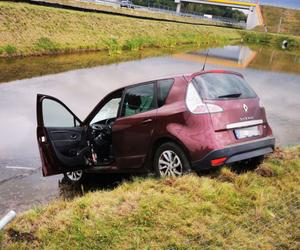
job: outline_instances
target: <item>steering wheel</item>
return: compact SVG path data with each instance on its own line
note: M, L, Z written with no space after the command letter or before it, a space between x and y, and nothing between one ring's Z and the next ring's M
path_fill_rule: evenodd
M104 129L106 125L100 124L92 124L91 126L93 130L95 130L100 131Z

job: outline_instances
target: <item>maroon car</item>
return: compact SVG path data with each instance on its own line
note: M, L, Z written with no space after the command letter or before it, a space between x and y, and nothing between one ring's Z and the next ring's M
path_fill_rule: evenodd
M199 172L203 169L207 169L264 156L274 150L275 140L272 135L272 131L266 119L265 109L261 106L259 98L238 72L219 71L204 71L188 75L178 76L131 85L114 91L107 95L92 111L83 122L67 107L60 101L53 97L45 95L37 95L37 137L42 163L43 176L48 176L63 173L70 181L78 181L82 179L84 173L92 172L105 173L133 173L154 172L160 176L179 176L191 170Z

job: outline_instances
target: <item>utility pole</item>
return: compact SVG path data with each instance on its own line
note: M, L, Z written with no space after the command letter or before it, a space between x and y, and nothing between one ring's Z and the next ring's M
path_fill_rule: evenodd
M280 33L281 31L282 20L282 16L281 14L280 20L278 26L277 33Z
M277 30L277 33L280 33L281 32L281 28L284 14L284 8L283 10L282 8L281 12L280 16L281 14L280 18Z

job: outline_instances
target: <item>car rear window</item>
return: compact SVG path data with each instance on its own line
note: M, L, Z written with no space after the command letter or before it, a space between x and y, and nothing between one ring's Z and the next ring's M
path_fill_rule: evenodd
M255 92L251 88L245 80L241 77L237 75L228 73L207 73L198 76L194 78L194 82L195 86L200 93L203 99L214 100L219 99L240 98L238 99L251 98L255 98L256 96Z

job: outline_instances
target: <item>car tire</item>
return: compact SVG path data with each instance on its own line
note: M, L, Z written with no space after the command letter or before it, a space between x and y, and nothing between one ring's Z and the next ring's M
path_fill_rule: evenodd
M191 172L191 166L189 161L186 155L182 149L176 144L172 142L168 142L163 144L158 147L154 155L154 167L155 173L157 177L180 176Z
M81 170L77 170L79 171L68 172L64 173L64 177L67 182L71 184L79 184L84 182L85 178L86 177L84 172Z

